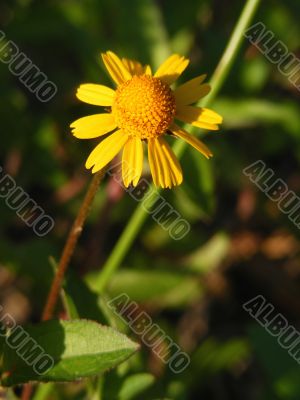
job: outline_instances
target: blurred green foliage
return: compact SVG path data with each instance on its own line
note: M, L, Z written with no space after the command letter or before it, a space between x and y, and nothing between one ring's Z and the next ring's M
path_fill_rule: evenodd
M185 182L176 190L162 194L190 223L193 229L182 241L175 242L149 218L118 273L113 278L107 294L112 296L125 292L147 310L154 320L191 356L192 362L184 373L175 375L146 348L116 370L104 376L104 381L72 384L62 386L50 384L38 388L34 399L85 399L87 387L90 399L100 399L101 390L105 399L226 399L297 400L300 392L299 366L282 351L271 336L259 330L242 309L242 303L258 294L266 295L295 326L299 325L300 299L299 232L265 195L258 192L241 172L247 165L261 158L292 190L299 191L300 117L299 93L277 69L246 41L221 94L212 107L225 118L221 132L211 132L203 138L215 155L211 161L205 160L189 147L182 160ZM78 141L70 135L69 123L81 116L92 114L98 109L80 103L75 97L76 86L85 82L111 84L99 57L100 52L111 49L122 56L135 58L156 68L171 52L179 52L192 58L183 80L206 72L210 78L245 2L236 0L190 0L182 1L150 0L0 0L0 28L58 87L58 94L49 103L41 103L11 74L6 65L0 63L0 82L1 137L0 164L55 220L55 228L46 238L39 238L0 200L0 302L12 310L19 306L21 322L39 319L53 272L48 257L58 258L71 222L76 214L90 175L84 168L85 159L97 141ZM139 340L124 326L107 314L102 299L96 297L85 282L91 282L110 252L136 206L134 200L122 193L113 181L106 178L98 194L86 228L78 246L65 287L75 300L74 309L81 316L116 325L135 340ZM261 21L299 57L300 51L300 3L294 0L271 0L262 3L255 21Z

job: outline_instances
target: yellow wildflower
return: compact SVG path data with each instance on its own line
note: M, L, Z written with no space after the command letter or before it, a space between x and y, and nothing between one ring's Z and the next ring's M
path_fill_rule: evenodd
M71 124L72 132L77 138L84 139L96 138L111 133L101 141L91 153L86 162L86 167L94 173L100 170L106 165L123 149L122 156L122 173L124 184L127 188L131 184L136 187L142 174L143 158L143 141L148 143L148 157L154 184L165 188L180 185L183 179L181 167L175 155L167 142L163 137L166 134L171 134L184 140L208 158L213 155L203 142L180 127L173 121L177 119L197 127L212 130L219 130L218 126L222 121L222 117L210 109L190 106L210 92L210 85L203 83L206 75L197 77L181 85L174 90L170 87L184 71L189 64L189 60L176 54L169 57L158 69L153 76L150 66L142 66L139 62L120 58L110 50L101 56L109 73L117 86L116 90L97 84L83 84L78 88L77 96L81 101L98 106L109 107L109 112L102 113L81 118Z

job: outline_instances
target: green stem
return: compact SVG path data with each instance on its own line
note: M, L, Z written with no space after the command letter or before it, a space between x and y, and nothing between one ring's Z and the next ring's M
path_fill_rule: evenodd
M96 282L93 283L93 287L98 291L101 292L104 288L108 282L111 276L120 264L135 238L140 228L145 220L147 215L142 206L142 204L139 204L122 234L99 274L96 278Z
M210 82L212 89L209 95L201 103L202 106L207 106L212 103L216 96L220 91L227 77L236 58L242 43L244 32L249 25L261 0L247 0L242 12L220 61L214 73ZM93 285L97 291L102 292L105 288L111 277L115 271L120 265L137 235L148 215L141 202L137 207L126 227L111 253ZM186 147L186 142L177 140L173 149L179 159L181 157ZM155 190L158 195L153 197L151 202L153 206L160 191L156 189L151 184L145 196L146 197ZM149 202L147 206L149 207Z

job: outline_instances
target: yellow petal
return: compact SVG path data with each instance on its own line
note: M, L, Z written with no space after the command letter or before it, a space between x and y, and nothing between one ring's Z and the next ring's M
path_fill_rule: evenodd
M156 150L156 143L157 139L149 139L148 142L148 156L150 168L153 180L155 186L160 186L161 184L162 176L163 172L162 170L162 166L159 159L158 158Z
M135 75L142 75L144 74L150 76L152 75L151 67L148 65L143 66L140 62L137 61L124 58L122 58L122 61L124 65L128 70L131 74L132 76Z
M81 118L73 122L70 126L72 128L72 132L75 137L82 139L86 139L95 138L105 134L115 129L117 126L114 119L112 114L107 113L103 114L97 114Z
M212 157L212 153L204 143L194 136L190 134L176 125L174 123L171 128L172 133L178 137L184 140L200 152L207 158L208 158Z
M132 75L140 75L144 74L144 68L141 63L140 63L137 61L124 58L122 58L122 61L124 65L130 73Z
M102 54L102 58L105 65L110 75L117 85L119 85L126 81L131 79L132 77L131 73L129 71L125 66L117 55L110 51L106 53Z
M190 106L178 106L176 112L175 118L198 127L211 130L219 130L218 124L221 124L223 119L220 115L213 111L209 109Z
M157 148L161 150L162 154L164 154L167 165L168 165L171 176L171 182L173 186L176 186L181 184L183 179L182 172L182 170L179 162L174 153L167 142L161 137L159 137L158 140L159 141L161 146Z
M144 74L150 76L152 76L152 71L150 65L146 65L144 68Z
M78 89L76 95L78 99L89 104L103 106L111 106L113 102L115 94L114 90L108 87L102 85L94 84L82 84Z
M168 144L163 138L159 137L160 138L149 139L148 144L148 155L150 167L154 183L156 186L160 186L164 188L170 188L173 186L180 185L182 182L182 171L179 163L175 155Z
M86 168L89 169L93 167L92 173L94 173L102 169L106 165L118 154L121 149L125 144L128 138L126 134L125 134L120 129L103 140L91 153L86 162Z
M142 173L143 161L143 148L142 141L136 137L131 137L126 143L123 150L122 161L122 171L123 181L126 188L132 183L134 187L137 185Z
M158 69L154 76L161 79L161 80L170 85L179 77L189 64L189 60L182 56L180 56L176 54L174 54L167 59Z
M189 81L180 86L176 89L174 93L177 105L186 105L191 104L197 101L201 98L208 94L210 90L210 84L201 84L206 77L206 75L202 75Z

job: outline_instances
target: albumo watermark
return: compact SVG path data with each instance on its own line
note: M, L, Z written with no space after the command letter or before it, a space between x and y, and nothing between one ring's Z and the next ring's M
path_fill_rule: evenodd
M281 313L277 313L274 306L265 299L262 295L259 295L243 304L243 308L271 335L277 338L277 342L283 349L287 350L290 356L300 365L300 333L294 326L290 325L285 317Z
M182 372L187 368L190 363L190 357L184 352L180 348L157 324L153 323L152 319L144 310L136 315L136 312L139 308L137 303L131 300L127 294L123 293L108 302L109 308L130 327L133 332L140 337L142 341L147 347L151 348L154 353L161 360L168 365L172 372L177 374Z
M3 168L0 166L0 198L5 199L6 205L20 217L27 226L31 227L36 235L42 237L48 234L53 228L55 224L53 218L46 214L42 208L24 191L22 187L18 186L13 178L8 174L3 173Z
M288 216L291 222L300 230L300 197L293 191L289 189L287 184L280 178L275 178L275 172L271 168L267 168L266 164L262 160L258 160L245 168L243 172L269 199L276 203L280 211Z
M29 91L35 94L39 101L43 102L47 102L53 98L57 92L57 87L53 82L49 81L47 77L30 59L25 53L20 51L16 43L11 40L7 40L4 32L0 30L0 61L8 66L9 71L15 76L18 77L19 81L24 84Z
M267 29L265 25L261 22L257 22L245 31L244 35L271 63L277 65L278 71L283 75L300 91L300 59L295 56L281 40L277 40L273 32Z
M5 343L16 352L16 353L27 365L31 366L35 373L39 375L43 375L53 367L54 361L52 357L44 351L44 350L29 334L22 326L18 325L13 317L10 314L6 313L0 317L0 336L5 338ZM0 305L0 313L4 308Z
M127 188L124 186L122 176L119 170L124 162L124 161L114 164L106 171L135 201L140 202L143 208L163 230L167 231L173 240L181 240L188 234L191 228L189 222L182 217L179 212L177 212L171 204L161 196L158 190L153 188L148 180L144 178L140 179L138 186L135 187L131 186ZM129 172L130 165L126 168Z

